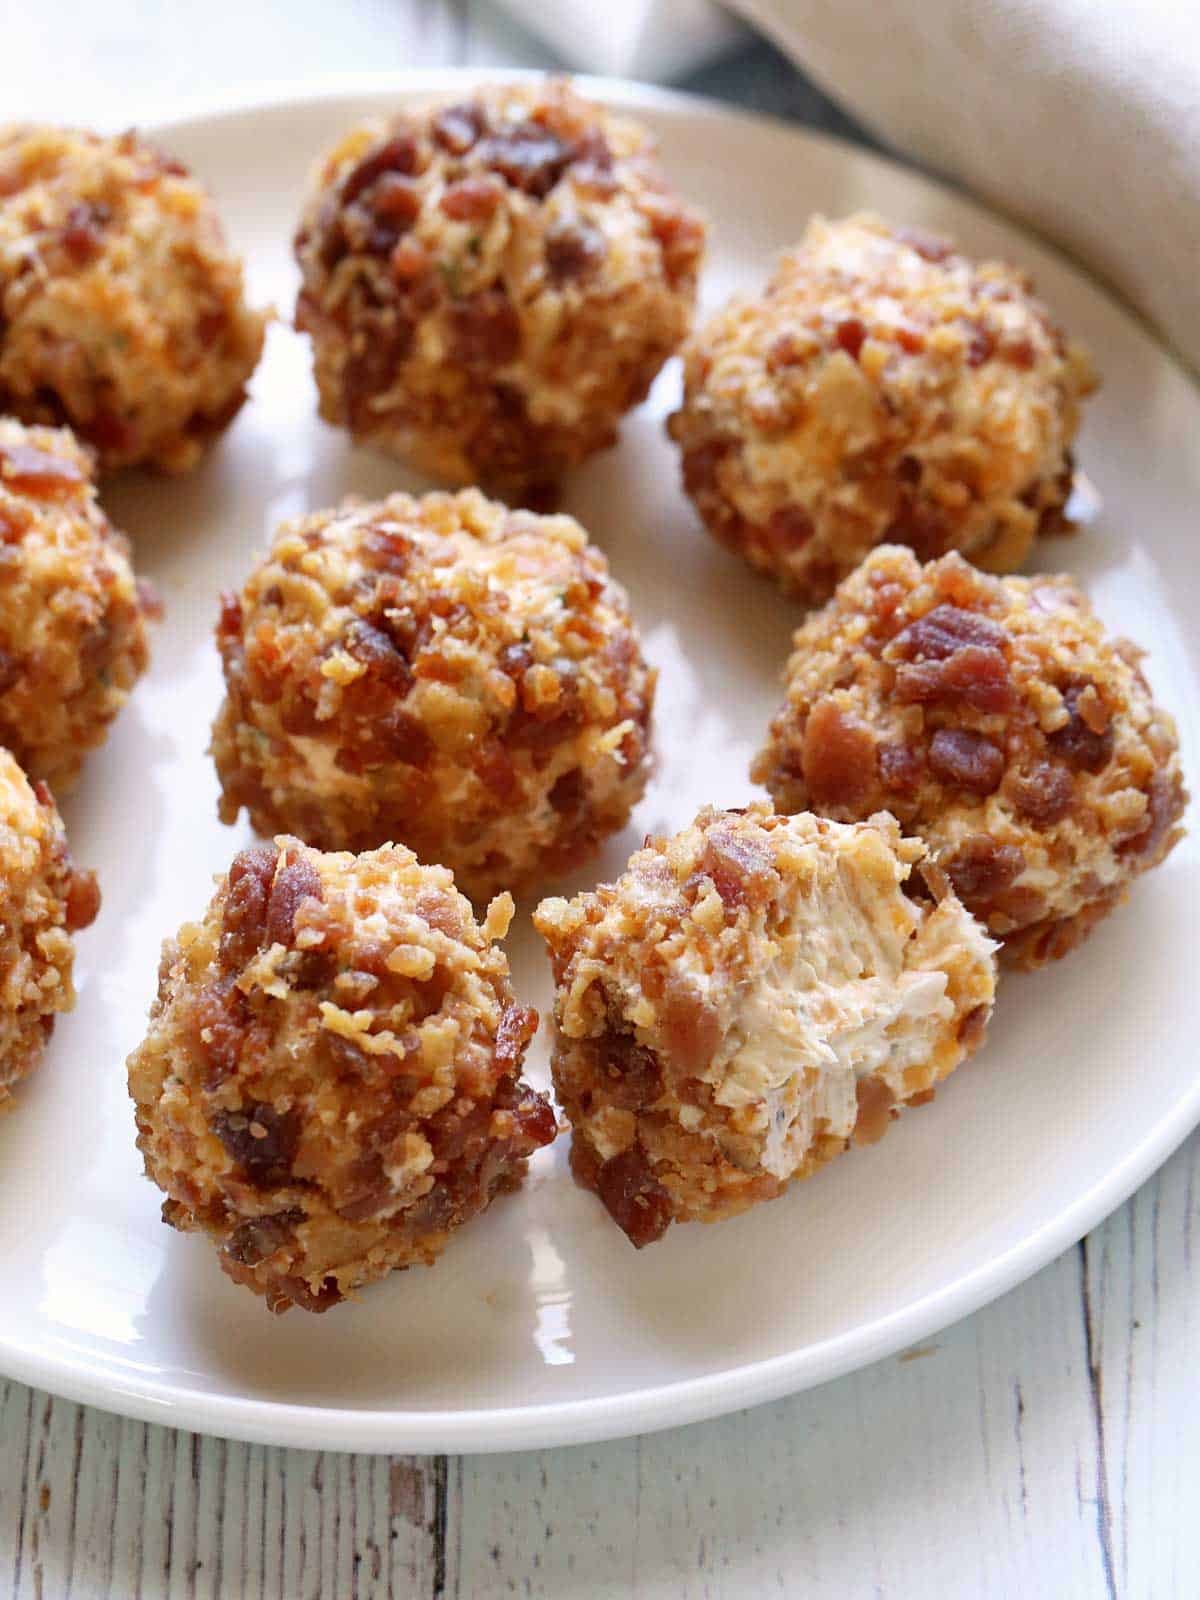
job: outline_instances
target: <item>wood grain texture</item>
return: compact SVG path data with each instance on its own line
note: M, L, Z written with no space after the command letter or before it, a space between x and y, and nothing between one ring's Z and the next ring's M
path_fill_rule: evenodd
M373 1458L276 1450L190 1436L92 1411L0 1380L0 1600L485 1600L506 1595L740 1600L752 1594L822 1599L1049 1596L1056 1600L1193 1600L1200 1591L1200 1326L1193 1255L1200 1235L1200 1136L1195 1137L1113 1218L1027 1284L927 1345L811 1393L693 1428L596 1447L459 1459ZM143 0L61 0L8 10L0 72L5 116L39 115L49 78L77 121L104 120L116 94L136 97L144 119L173 110L180 97L310 72L462 62L546 65L545 55L482 0L344 0L334 11L311 0L260 4L213 0L180 52L178 10ZM703 89L840 127L836 114L768 50L705 73Z

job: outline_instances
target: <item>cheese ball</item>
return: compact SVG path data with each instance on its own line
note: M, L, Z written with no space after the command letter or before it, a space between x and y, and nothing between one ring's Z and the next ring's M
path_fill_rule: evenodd
M231 823L244 806L259 833L288 830L323 848L365 849L400 838L425 862L449 865L462 889L480 904L504 889L520 892L579 863L627 819L649 776L648 733L656 676L644 663L624 592L609 576L606 561L573 518L511 511L473 491L415 499L398 493L377 504L354 503L284 525L238 597L227 597L217 635L228 690L214 727L213 750L222 787L221 817Z
M1186 804L1174 721L1156 706L1140 666L1142 652L1127 640L1109 637L1070 577L998 578L981 574L955 553L922 567L909 550L883 546L840 586L833 600L798 630L786 672L787 698L751 771L782 811L811 810L849 822L887 806L907 831L924 839L968 908L987 925L1013 963L1031 968L1069 951L1121 900L1135 877L1162 861L1183 832L1178 823Z
M129 1059L129 1082L146 1174L165 1192L164 1221L211 1237L227 1275L266 1298L269 1309L324 1311L363 1285L414 1264L432 1264L456 1229L522 1180L528 1156L557 1133L553 1110L519 1075L538 1015L514 1002L506 958L498 946L513 912L510 898L497 900L481 927L445 869L422 867L403 846L361 854L323 854L285 836L238 854L200 922L185 924L165 948L147 1037Z
M562 471L615 441L618 419L640 400L688 330L704 243L703 222L668 188L646 131L581 99L565 82L552 80L536 85L513 83L481 89L467 100L366 123L346 133L317 168L294 244L302 276L295 325L311 336L322 418L449 484L483 484L527 504L547 502Z
M245 305L241 264L228 248L210 196L182 165L130 132L114 138L53 127L0 127L0 409L37 424L68 424L96 450L102 472L139 463L178 473L191 469L240 408L263 345L265 318Z
M69 431L25 426L12 419L0 418L0 737L31 777L47 780L60 795L76 781L85 752L102 743L107 730L148 661L146 619L158 612L151 590L134 579L128 541L114 529L99 505L92 477L93 459Z
M0 747L0 1112L10 1106L12 1089L38 1066L50 1037L56 1014L71 1010L76 1000L72 982L73 934L92 922L100 905L95 876L74 868L56 804L44 783L30 783L11 754Z
M618 881L569 900L547 899L534 915L554 962L556 1036L552 1064L556 1093L572 1124L571 1165L578 1183L596 1192L619 1227L637 1248L659 1239L673 1221L717 1221L777 1196L854 1143L874 1142L904 1103L923 1103L983 1037L994 997L994 946L941 880L933 899L914 873L926 851L883 813L867 824L843 825L808 815L781 818L761 803L740 811L704 810L673 839L650 839Z
M1063 530L1081 398L1096 386L1086 352L1067 341L1023 273L996 261L975 265L943 240L858 214L840 223L814 218L797 250L784 256L763 295L734 300L697 331L684 351L684 401L668 425L682 453L683 482L709 532L803 603L821 603L872 548L885 541L907 544L925 560L957 549L985 571L1004 572L1020 566L1037 534Z

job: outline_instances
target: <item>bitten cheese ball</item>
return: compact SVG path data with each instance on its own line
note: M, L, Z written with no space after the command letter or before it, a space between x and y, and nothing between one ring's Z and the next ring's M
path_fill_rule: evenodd
M95 877L74 867L54 799L43 783L31 785L10 753L0 747L0 1112L11 1103L11 1091L39 1065L57 1015L74 1007L72 934L92 923L100 903Z
M704 224L667 186L646 131L579 98L566 83L553 81L482 88L472 99L361 125L343 136L317 169L295 242L302 278L295 323L311 336L322 417L452 485L479 483L529 503L548 498L563 470L614 441L620 416L643 399L655 375L687 334L704 243Z
M128 541L115 530L100 507L92 478L93 460L68 431L26 426L0 417L0 737L31 777L45 779L61 794L75 782L86 751L97 746L147 664L146 618L158 610L150 590L134 579Z
M400 838L425 862L449 865L462 889L480 904L505 888L517 893L577 865L625 821L645 787L655 674L643 661L624 591L609 576L606 562L573 518L514 511L469 491L346 506L285 525L238 597L227 597L217 635L228 689L212 735L225 822L244 806L259 833L288 830L323 848L365 849Z
M684 485L710 532L802 602L822 602L872 548L885 541L910 545L924 560L958 549L980 568L1003 573L1021 564L1038 532L1061 530L1072 481L1071 448L1079 423L1079 402L1096 384L1083 348L1067 342L1024 274L996 261L975 265L943 240L859 214L839 223L814 218L797 250L784 256L763 295L734 300L697 331L684 351L685 399L668 426L682 453Z
M1004 945L1007 958L1034 967L1071 949L1122 899L1134 877L1161 862L1183 832L1178 823L1186 805L1174 721L1155 705L1139 664L1142 652L1127 640L1109 637L1070 577L996 578L981 574L954 553L924 567L905 549L885 546L872 554L825 608L798 629L786 674L787 698L751 771L783 811L810 809L849 822L885 806L926 842L967 906Z
M924 1102L983 1037L994 996L994 946L935 874L936 901L918 881L924 845L902 838L894 819L882 813L868 824L842 825L808 815L781 818L760 803L738 813L707 809L672 839L650 839L618 881L570 900L547 899L534 916L554 961L557 1036L552 1063L555 1088L572 1126L571 1166L578 1182L597 1193L618 1225L638 1248L658 1239L673 1221L715 1221L777 1196L849 1146L878 1139L901 1104Z
M147 1037L129 1059L129 1081L146 1173L165 1193L164 1220L178 1229L203 1231L215 1242L226 1274L266 1298L269 1309L324 1311L363 1285L414 1264L432 1264L456 1229L522 1180L528 1155L554 1138L557 1124L547 1101L520 1078L520 1067L538 1015L515 1003L500 940L513 912L510 898L499 898L480 927L446 869L421 867L408 849L392 846L358 856L321 853L283 837L238 854L200 922L185 925L165 948Z
M115 138L53 127L0 127L0 410L38 424L68 424L96 450L102 471L143 463L176 473L191 469L244 403L247 382L261 354L266 319L246 306L240 261L228 250L212 200L184 166L129 132Z

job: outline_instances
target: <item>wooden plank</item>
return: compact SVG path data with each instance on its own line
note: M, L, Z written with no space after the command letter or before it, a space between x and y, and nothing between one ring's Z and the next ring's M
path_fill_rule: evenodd
M1102 1446L1097 1463L1096 1518L1109 1524L1110 1596L1193 1596L1200 1591L1200 1313L1196 1301L1196 1257L1200 1241L1200 1138L1198 1134L1120 1211L1084 1242L1086 1306L1091 1333L1094 1404Z
M1015 1293L918 1350L806 1395L709 1424L597 1448L465 1461L459 1580L461 1594L735 1596L758 1592L854 1600L860 1596L938 1593L1006 1597L1022 1591L1064 1597L1104 1594L1103 1559L1094 1519L1095 1429L1081 1309L1081 1256L1074 1250Z

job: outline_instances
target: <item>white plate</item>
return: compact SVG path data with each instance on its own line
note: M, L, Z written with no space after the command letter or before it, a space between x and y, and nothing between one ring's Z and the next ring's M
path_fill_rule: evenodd
M157 1193L139 1174L122 1060L141 1035L162 937L205 904L212 880L248 835L219 826L206 731L221 689L211 633L219 588L237 583L276 521L356 490L374 494L413 481L317 422L305 344L283 324L273 327L252 400L209 463L190 480L121 482L107 498L168 602L151 669L66 811L77 857L99 869L105 900L99 923L79 940L80 1006L59 1024L48 1061L0 1127L0 1365L9 1375L90 1403L165 1423L281 1444L400 1452L504 1449L605 1438L710 1416L820 1382L889 1353L983 1304L1047 1262L1131 1193L1198 1120L1197 840L1187 840L1078 953L1045 973L1005 979L990 1042L927 1109L907 1117L878 1148L850 1154L780 1201L714 1228L682 1227L640 1255L567 1175L565 1140L536 1159L528 1186L461 1234L434 1270L405 1273L324 1317L275 1317L221 1274L208 1243L161 1226ZM1085 279L1017 232L919 177L840 144L665 93L595 82L592 93L637 109L655 129L678 185L715 219L706 302L763 279L775 251L795 239L810 212L873 206L899 220L951 230L969 248L1026 262L1071 328L1091 342L1106 382L1088 413L1080 457L1104 504L1087 532L1042 552L1043 566L1072 565L1109 621L1151 646L1150 678L1181 723L1187 769L1196 778L1200 589L1196 548L1200 397L1150 337ZM660 774L629 828L577 884L615 873L646 830L673 830L704 801L740 803L750 795L746 766L773 706L794 611L697 529L660 424L679 384L672 364L613 452L576 474L567 496L632 592L650 657L661 667ZM349 121L414 94L464 85L459 75L428 73L184 121L158 132L212 184L235 240L248 254L253 295L289 309L294 288L289 243L306 165ZM548 968L524 915L509 945L519 996L547 1010ZM546 1080L544 1031L531 1055L531 1076Z

